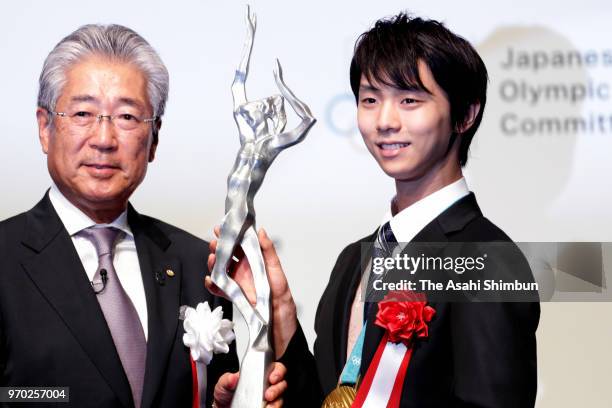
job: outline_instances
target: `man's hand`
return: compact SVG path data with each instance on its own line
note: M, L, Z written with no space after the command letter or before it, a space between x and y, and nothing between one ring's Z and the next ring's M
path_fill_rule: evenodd
M277 359L283 355L291 339L297 328L297 322L296 307L287 281L273 243L264 230L260 228L258 235L270 287L271 302L273 311L272 322L275 354ZM256 294L252 274L248 261L241 249L233 255L238 259L237 264L229 271L230 275L241 287L251 304L256 304ZM210 254L208 258L208 267L211 272L215 262L215 253L217 245L217 239L210 241ZM219 296L225 296L207 275L205 279L205 285L212 294ZM214 231L218 238L220 231L220 227L216 226Z
M253 277L251 271L248 261L241 247L237 246L232 258L233 258L231 266L229 268L228 275L239 284L248 300L252 305L256 305L256 294ZM217 248L218 239L212 239L209 244L210 254L207 261L209 271L212 272L216 259L215 253ZM225 298L225 294L214 284L209 276L205 276L205 287L214 295ZM220 234L220 226L214 226L214 235L218 238Z
M266 402L266 408L275 408L282 407L283 401L282 396L288 386L284 378L286 374L286 369L283 364L276 362L273 366L268 379L270 384L263 395ZM218 408L223 408L230 407L231 403L239 378L239 372L235 373L224 373L219 379L214 390L214 406Z

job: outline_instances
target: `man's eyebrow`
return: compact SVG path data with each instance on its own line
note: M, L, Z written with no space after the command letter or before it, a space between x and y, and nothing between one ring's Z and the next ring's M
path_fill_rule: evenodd
M135 99L127 97L120 97L119 100L120 103L126 105L132 106L137 108L144 109L144 106L140 102Z
M381 90L370 84L360 84L359 89L361 91L367 91L376 92Z
M396 88L398 91L423 93L428 93L426 90L420 87L416 86L410 86L406 87Z
M90 95L77 95L70 98L71 102L92 102L96 101L96 98Z
M425 93L429 93L428 91L417 86L400 87L396 86L392 86L393 89L397 92L402 92ZM367 84L360 84L359 89L360 91L379 92L380 92L380 89L370 84L365 83Z
M142 103L135 99L127 97L121 97L117 100L120 104L125 105L132 106L137 108L144 109L144 107ZM91 95L83 94L85 95L76 95L70 98L70 102L98 102L97 98Z

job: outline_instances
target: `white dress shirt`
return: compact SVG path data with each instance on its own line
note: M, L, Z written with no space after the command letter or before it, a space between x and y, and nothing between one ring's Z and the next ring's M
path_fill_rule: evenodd
M399 243L408 243L427 225L457 201L470 193L465 178L462 178L421 199L393 216L390 208L384 216L380 226L389 221L394 235ZM352 303L347 344L347 360L363 326L364 303L362 297L362 285L368 282L371 267L369 263L359 286L358 285L355 297Z
M409 206L393 216L390 208L382 219L381 226L389 220L392 231L398 242L403 243L408 243L428 224L457 201L470 193L464 177L427 196Z
M137 311L146 338L148 338L148 327L146 297L137 253L133 234L127 222L127 210L119 215L111 224L97 224L100 227L114 227L124 232L114 247L113 263L120 282ZM49 198L62 223L70 236L87 275L89 281L93 281L94 276L98 267L98 256L92 241L76 234L84 229L96 225L96 223L68 200L53 183L49 192Z

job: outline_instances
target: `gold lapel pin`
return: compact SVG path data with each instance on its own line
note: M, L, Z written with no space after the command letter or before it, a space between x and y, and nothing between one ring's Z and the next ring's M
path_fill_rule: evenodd
M166 272L167 276L172 277L176 276L175 275L175 272L173 270L169 269L167 269Z

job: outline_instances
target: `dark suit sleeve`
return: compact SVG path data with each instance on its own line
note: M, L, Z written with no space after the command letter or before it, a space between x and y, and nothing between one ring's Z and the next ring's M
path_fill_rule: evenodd
M2 315L2 311L0 308L0 384L4 385L5 380L4 379L4 374L6 366L6 345L5 336L4 321Z
M536 344L535 333L539 318L540 309L538 303L470 303L453 303L451 330L454 360L455 382L454 393L457 407L501 408L522 407L534 407L537 385Z
M298 322L297 330L290 341L284 354L278 361L285 365L287 372L286 379L288 387L283 397L285 407L320 407L322 402L323 398L314 357L310 351L305 336L301 327Z
M4 386L6 382L5 376L6 362L7 358L6 331L4 324L4 319L2 313L2 308L0 305L0 386ZM9 252L4 249L7 247L5 238L4 231L0 229L0 256L3 260L7 258L6 253ZM0 270L3 270L7 266L0 260Z
M540 309L536 292L523 293L522 299L501 291L503 302L463 302L451 304L451 335L452 339L455 387L454 392L458 407L501 408L522 407L520 408L534 407L537 388L536 330L539 322ZM533 282L533 276L527 260L512 242L506 246L501 246L502 252L495 252L496 259L504 260L485 270L487 274L481 278L492 278L510 282L516 278L522 282ZM515 299L523 302L508 301ZM524 300L537 300L532 302Z
M206 396L207 406L211 406L213 401L214 388L217 383L220 376L227 372L237 372L239 369L239 362L236 349L236 341L233 341L230 345L230 351L226 354L215 354L210 364L207 368L207 389ZM223 314L225 319L232 320L233 310L232 303L224 299L215 296L212 301L211 310L213 310L218 306L222 306Z

